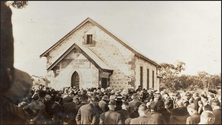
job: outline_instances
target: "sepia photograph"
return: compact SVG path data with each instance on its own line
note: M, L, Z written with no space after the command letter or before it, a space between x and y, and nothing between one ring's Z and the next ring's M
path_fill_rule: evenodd
M221 124L221 1L18 1L1 1L1 124L98 124L102 125L109 124L197 124Z

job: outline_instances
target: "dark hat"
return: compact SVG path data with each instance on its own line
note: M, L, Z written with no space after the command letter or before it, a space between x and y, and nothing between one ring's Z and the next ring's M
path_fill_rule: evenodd
M109 102L109 105L116 105L116 101L112 100Z
M206 99L207 101L208 99L208 97L203 94L202 93L201 97Z
M165 105L163 100L161 100L156 103L156 104L158 108L164 107L164 105Z
M106 95L105 94L102 98L102 100L109 101L109 97Z
M46 91L40 90L39 95L39 96L43 98L44 97L46 96Z
M81 100L85 100L84 101L88 100L88 96L87 95L84 95L80 96Z
M114 99L117 101L122 101L123 97L122 96L118 96Z
M209 94L217 94L217 91L215 90L209 90Z
M65 102L72 102L73 100L73 98L69 96L66 97L62 100Z

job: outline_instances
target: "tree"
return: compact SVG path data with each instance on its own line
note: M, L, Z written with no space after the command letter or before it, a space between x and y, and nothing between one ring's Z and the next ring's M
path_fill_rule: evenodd
M24 8L28 5L28 1L8 1L7 4L9 7L10 5L13 6L15 8L20 9Z
M180 61L176 61L174 65L173 64L163 63L159 64L161 65L161 68L159 70L160 76L164 77L163 78L163 82L166 86L167 87L174 90L177 89L179 89L181 86L179 79L178 79L181 72L181 71L185 70L185 63Z

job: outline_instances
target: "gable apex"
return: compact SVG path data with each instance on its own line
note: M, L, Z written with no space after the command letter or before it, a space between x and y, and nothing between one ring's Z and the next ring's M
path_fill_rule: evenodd
M110 36L121 44L128 49L133 52L136 56L145 60L158 67L160 67L160 65L154 61L145 56L139 52L131 46L125 42L109 31L99 24L89 17L88 16L85 20L78 25L72 30L57 42L52 46L40 55L40 58L45 56L52 50L61 43L67 38L71 35L81 27L88 22L92 22L91 23L99 28Z

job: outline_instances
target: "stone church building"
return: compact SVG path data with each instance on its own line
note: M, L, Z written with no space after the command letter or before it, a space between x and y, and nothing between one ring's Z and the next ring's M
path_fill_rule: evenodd
M81 23L66 35L39 56L42 57L46 57L47 61L46 66L47 74L47 78L51 81L49 86L59 89L70 86L77 86L81 88L94 87L100 87L105 88L109 87L118 88L124 88L133 87L137 88L140 84L143 88L152 88L158 90L159 88L159 81L160 79L157 74L158 70L159 64L138 52L131 46L119 38L114 35L109 31L96 22L90 18L87 18Z

